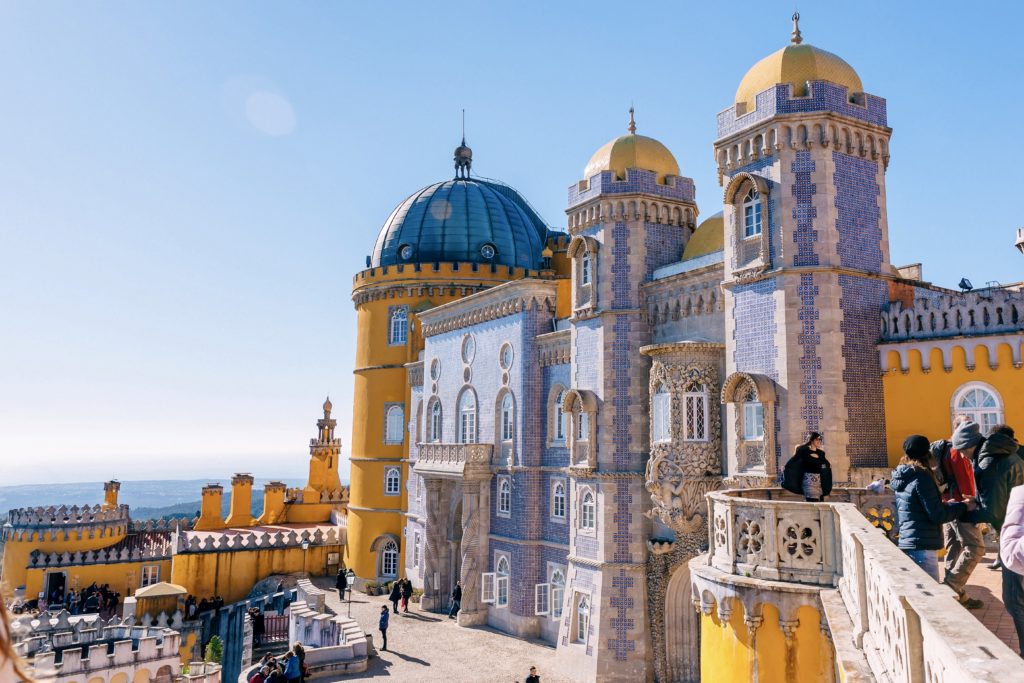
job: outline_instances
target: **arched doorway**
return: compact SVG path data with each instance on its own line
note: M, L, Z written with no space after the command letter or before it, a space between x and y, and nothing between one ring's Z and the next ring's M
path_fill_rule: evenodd
M666 590L665 619L665 639L668 680L672 683L697 683L700 679L700 624L694 608L691 593L691 583L688 563L684 562L673 572Z

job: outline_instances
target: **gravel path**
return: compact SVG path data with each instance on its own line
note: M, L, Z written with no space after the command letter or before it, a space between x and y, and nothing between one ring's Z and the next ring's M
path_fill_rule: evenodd
M389 652L380 651L380 635L377 626L381 605L390 605L385 596L370 597L353 591L350 614L373 636L377 657L371 657L368 669L364 674L327 680L347 681L383 677L388 677L396 681L443 681L473 683L511 683L524 681L531 665L537 667L543 683L577 683L574 679L554 675L555 648L539 641L525 641L508 636L488 627L470 628L460 627L444 615L420 611L418 605L410 605L410 613L392 614L388 634ZM327 592L327 605L338 614L348 615L348 603L342 603L333 587L333 578L318 578L313 581Z

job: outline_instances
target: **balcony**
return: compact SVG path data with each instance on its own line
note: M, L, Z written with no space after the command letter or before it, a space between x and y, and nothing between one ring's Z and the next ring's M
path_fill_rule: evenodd
M468 444L454 443L435 443L417 443L418 455L413 468L416 474L426 477L457 478L467 478L468 476L488 474L494 445L479 443Z

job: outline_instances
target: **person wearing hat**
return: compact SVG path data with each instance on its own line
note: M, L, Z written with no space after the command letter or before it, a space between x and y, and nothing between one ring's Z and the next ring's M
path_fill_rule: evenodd
M950 439L937 441L930 445L935 475L940 488L942 503L965 502L967 498L977 498L973 466L973 459L984 439L978 424L967 419L957 424ZM957 593L959 601L968 609L977 609L983 607L983 601L968 597L965 587L973 571L984 555L986 550L982 532L978 525L967 519L959 519L943 525L943 542L945 550L945 573L944 582Z
M943 547L942 525L956 520L977 507L974 497L966 497L964 502L942 502L938 484L930 467L930 445L926 437L912 434L903 444L904 456L891 475L890 486L895 492L899 535L898 546L936 581L940 581L938 565L937 551Z

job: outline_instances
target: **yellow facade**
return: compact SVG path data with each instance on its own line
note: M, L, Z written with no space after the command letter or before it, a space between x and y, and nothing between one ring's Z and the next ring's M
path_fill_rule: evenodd
M84 532L71 531L65 539L64 533L54 533L38 531L26 535L22 538L8 537L3 545L3 559L2 578L5 594L9 594L17 587L26 584L31 553L36 550L46 553L59 552L75 553L80 551L84 552L108 547L121 541L127 533L126 524L94 529L91 538L88 531ZM32 597L36 593L26 593Z
M140 586L143 566L159 565L159 577L164 580L171 575L171 559L136 562L124 562L105 564L80 565L52 568L36 568L28 569L23 582L26 596L33 597L43 590L47 573L64 573L66 577L66 585L77 590L95 583L99 585L108 584L112 590L119 592L124 596L131 596ZM12 582L9 586L21 585Z
M994 343L981 337L952 340L926 340L881 346L886 369L883 375L883 382L889 463L894 466L902 455L902 443L909 434L922 434L931 440L949 438L955 411L953 401L959 390L972 382L993 389L1000 400L1002 421L1016 428L1019 434L1024 428L1024 369L1014 366L1012 344L1020 348L1021 336L1016 336ZM948 346L949 368L942 349ZM969 352L973 357L973 363L968 362Z

